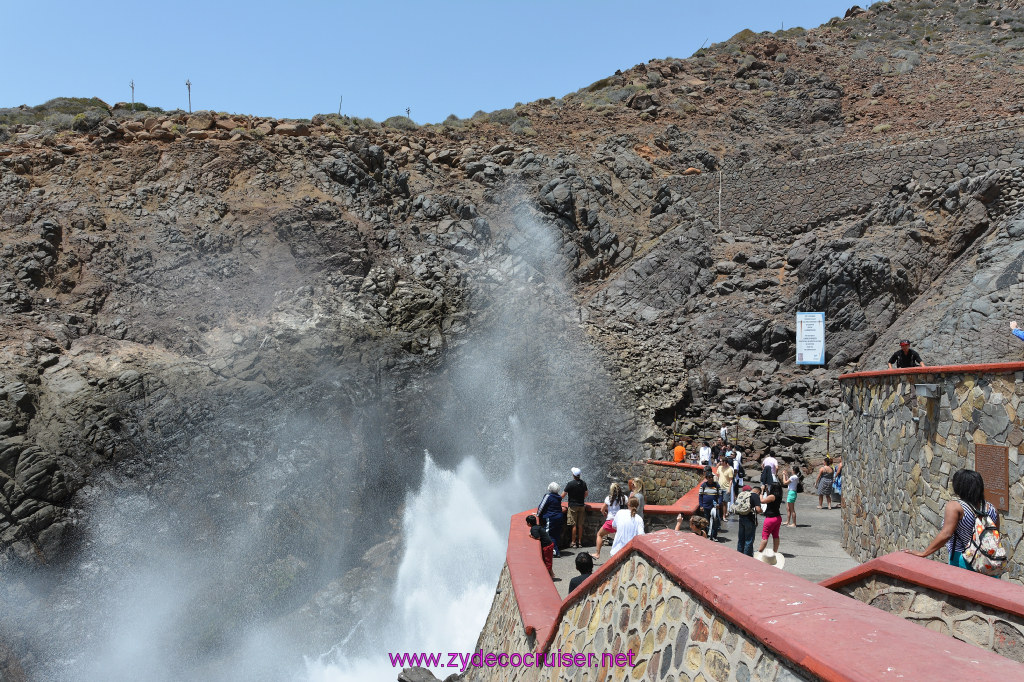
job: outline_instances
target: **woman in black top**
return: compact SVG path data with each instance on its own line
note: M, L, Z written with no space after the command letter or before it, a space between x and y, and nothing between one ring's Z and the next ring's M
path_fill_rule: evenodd
M782 519L780 510L783 499L782 487L778 482L774 481L765 485L760 497L761 504L764 509L764 518L762 528L762 540L758 552L764 552L769 537L773 537L773 551L777 553L779 548L779 533Z

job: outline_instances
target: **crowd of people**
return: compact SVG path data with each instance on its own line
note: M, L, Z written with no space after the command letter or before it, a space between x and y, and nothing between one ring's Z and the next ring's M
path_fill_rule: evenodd
M728 443L728 431L724 426L715 442L704 440L690 447L691 459L704 466L704 479L699 487L697 512L688 519L690 531L718 542L722 524L734 518L737 524L737 551L777 564L782 520L782 503L786 504L786 527L796 527L796 498L802 479L798 466L780 474L778 461L773 457L765 457L759 482L748 481L743 463L744 451L737 445ZM582 548L589 490L579 468L573 466L571 479L562 488L553 480L540 501L536 514L526 517L531 536L539 541L544 565L553 578L553 560L562 557L562 542L568 525L569 548ZM633 477L624 485L612 482L600 508L604 520L597 532L594 553L579 552L574 557L580 576L591 574L595 561L600 561L604 545L611 538L609 556L613 556L634 537L645 533L644 516L645 498L642 479ZM841 493L842 465L826 458L813 485L821 508L824 503L831 510L833 493ZM679 441L672 448L672 459L678 463L687 460L686 443ZM759 550L754 550L759 516L763 517ZM677 517L676 530L682 530L685 520L681 514Z
M530 535L539 542L542 560L550 575L554 578L553 559L561 557L561 543L567 524L569 528L569 548L581 548L587 512L586 503L589 491L580 469L574 466L571 470L572 478L560 491L557 482L551 482L535 513L526 517ZM644 495L642 479L635 478L628 480L626 490L618 483L612 483L601 507L605 520L598 531L595 554L580 552L575 555L576 568L581 574L570 582L570 592L592 572L595 560L599 560L603 545L610 535L613 539L609 553L612 557L634 537L645 534L643 516L646 499ZM562 500L566 500L566 508L562 507Z
M765 457L759 479L748 481L741 448L727 443L724 436L713 444L706 441L695 447L691 442L690 452L704 466L703 479L698 488L698 507L688 520L678 514L675 529L680 532L687 520L690 532L717 542L724 522L737 522L737 551L781 568L785 558L779 553L781 526L797 528L796 500L804 479L798 466L781 467L776 457ZM977 472L962 469L953 476L953 491L960 499L947 503L943 527L926 549L913 554L926 557L945 545L949 551L950 563L973 570L979 561L998 566L999 520L995 509L984 501L984 484ZM551 482L537 509L537 514L526 517L531 536L540 542L542 560L553 578L553 559L561 556L560 544L568 523L571 548L582 548L588 489L579 468L573 468L571 480L560 490L557 482ZM645 534L644 511L646 501L642 478L632 478L624 486L612 482L599 511L605 517L597 533L595 551L576 553L575 562L579 575L570 581L570 592L591 574L596 561L600 560L604 544L611 537L610 557L620 551L634 537ZM842 507L843 462L825 456L813 482L812 492L818 496L818 509L833 509L833 500L838 498L837 507ZM686 460L686 443L676 442L671 453L676 462ZM761 536L758 548L754 549L760 516ZM786 505L786 523L782 518L782 504ZM979 533L986 541L977 541ZM566 510L561 504L567 498ZM989 531L994 531L994 544Z

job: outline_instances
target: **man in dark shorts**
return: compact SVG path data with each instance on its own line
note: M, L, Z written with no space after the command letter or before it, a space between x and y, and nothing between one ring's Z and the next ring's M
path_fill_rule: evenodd
M580 477L582 471L574 466L571 470L573 479L565 485L563 492L563 498L568 497L568 513L567 522L571 529L571 547L576 548L581 547L582 537L586 512L585 502L588 492L587 484Z
M888 364L888 369L899 368L925 367L925 364L920 355L914 350L910 348L910 341L906 339L900 341L900 350L894 353L889 359Z

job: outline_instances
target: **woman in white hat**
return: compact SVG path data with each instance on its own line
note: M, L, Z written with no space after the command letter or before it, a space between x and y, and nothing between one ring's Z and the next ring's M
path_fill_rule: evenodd
M559 485L555 482L551 482L546 493L538 507L537 516L546 527L548 533L554 543L553 554L555 558L560 557L560 542L563 534L566 516L563 512L561 501L562 497L559 491Z

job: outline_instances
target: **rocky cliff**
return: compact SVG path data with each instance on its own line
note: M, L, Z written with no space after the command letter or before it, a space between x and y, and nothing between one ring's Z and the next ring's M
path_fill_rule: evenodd
M250 573L275 614L293 612L323 586L302 581L326 562L344 570L384 564L379 558L332 557L330 549L352 533L348 516L325 501L358 480L379 491L401 476L407 453L448 449L426 425L433 419L475 419L445 410L449 366L510 318L546 308L498 375L523 381L520 404L529 402L530 383L559 375L558 392L599 397L591 408L545 426L553 452L571 441L595 452L594 465L658 454L673 430L699 435L726 422L758 451L808 461L824 453L824 427L807 425L838 416L837 371L882 366L898 337L912 337L929 364L1019 359L1022 348L1005 332L1008 320L1024 317L1021 293L1024 223L1021 67L1024 15L1017 2L894 2L851 11L819 28L740 34L685 59L657 59L568 94L432 126L319 115L308 122L107 107L97 100L0 110L0 562L7 566L60 562L90 546L106 494L113 490L164 496L182 510L208 510L184 522L181 535L218 536L212 518L246 519L258 482L287 473L295 496L258 520L267 534L299 538L271 558L252 556ZM793 366L794 313L803 309L827 312L828 365L814 370ZM597 349L569 368L534 361L550 346ZM317 455L310 431L361 454L343 462ZM379 498L352 493L376 512L392 509Z

